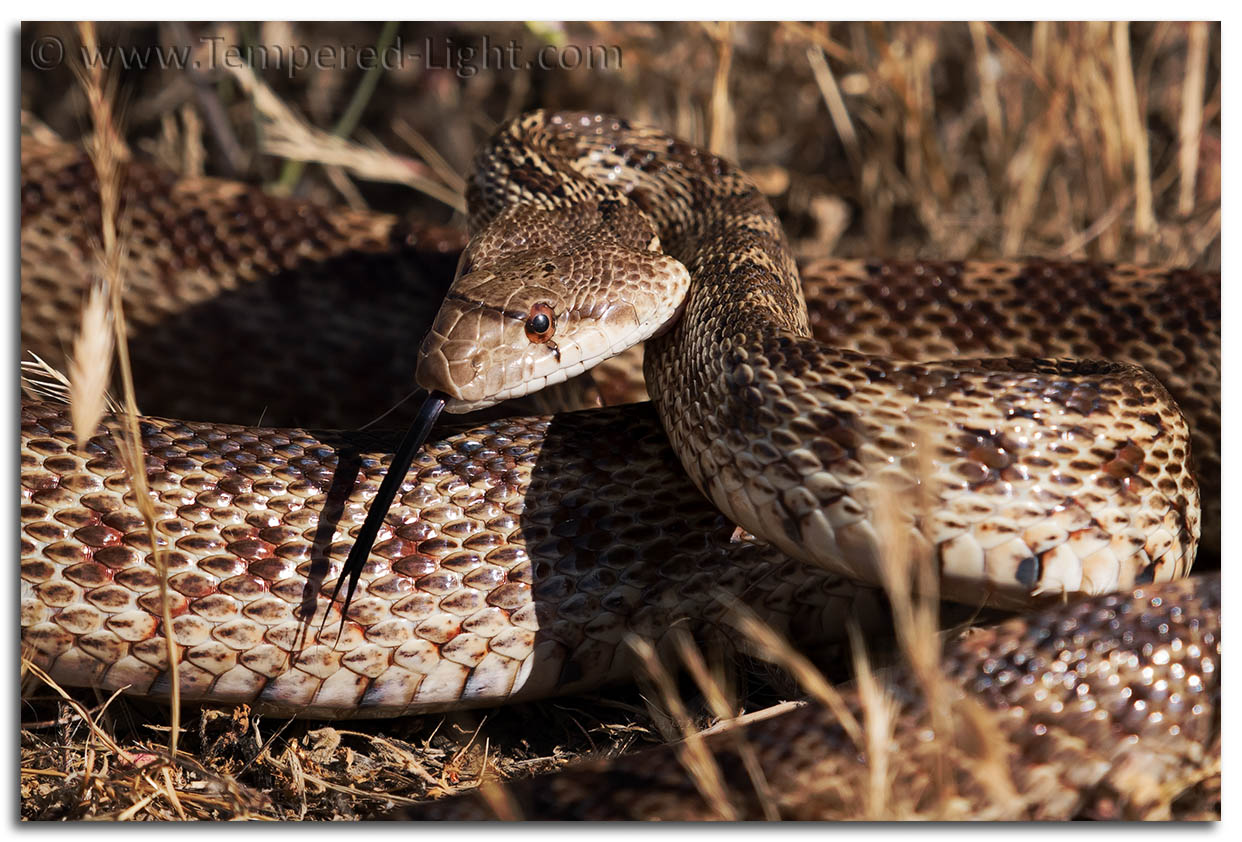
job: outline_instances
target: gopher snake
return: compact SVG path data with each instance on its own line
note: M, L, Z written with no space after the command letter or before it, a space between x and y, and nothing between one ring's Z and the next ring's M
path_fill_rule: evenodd
M735 166L668 135L603 115L532 112L502 127L478 155L469 193L475 234L422 351L419 385L450 395L449 410L472 410L567 378L664 328L647 346L644 372L660 419L690 479L731 519L790 555L875 586L885 581L884 544L899 541L935 556L942 594L964 600L1021 603L1032 596L1108 592L1144 581L1169 581L1188 572L1199 535L1199 494L1189 463L1189 431L1179 410L1154 375L1125 363L1016 358L915 363L833 347L812 337L797 270L778 218L752 182ZM881 530L876 515L883 499L896 499L901 521Z
M1201 776L1219 747L1219 578L1198 578L1144 589L1132 597L1109 595L1004 624L951 644L941 664L951 719L937 723L926 699L934 694L907 669L884 682L893 699L892 740L882 748L888 773L882 805L867 804L874 761L841 719L821 706L810 706L702 739L718 789L703 786L704 771L682 747L665 747L579 766L565 773L511 783L490 798L460 797L404 811L402 818L449 819L512 818L602 820L660 819L664 820L757 819L774 816L797 820L855 819L876 817L913 818L930 814L953 819L986 820L1168 818L1169 797ZM866 721L867 698L855 689L846 695L846 708L856 721Z
M815 568L791 562L765 544L732 540L732 526L699 501L676 472L650 410L634 409L478 426L428 447L391 522L405 522L372 553L363 591L337 641L332 631L319 646L305 646L302 601L331 579L349 544L333 530L359 517L382 469L383 439L227 426L226 419L253 420L266 405L277 422L355 425L407 389L398 374L385 397L372 396L377 358L349 350L351 333L324 329L356 319L402 340L380 361L404 371L438 284L427 270L447 262L412 229L387 216L319 210L219 182L174 183L158 170L135 164L127 179L135 247L128 294L143 405L148 411L218 420L209 423L151 422L144 430L172 565L186 695L320 715L380 715L586 686L622 672L617 644L627 631L658 639L673 619L703 633L725 630L728 596L742 596L780 630L829 633L842 614L825 596L851 597L854 588ZM1186 360L1164 380L1177 396L1195 396L1195 433L1213 444L1219 436L1218 357L1218 279L1206 275L1069 264L881 264L830 260L805 273L812 328L824 342L916 358L948 355L942 346L960 341L966 353L1029 354L1060 350L1046 325L988 318L997 291L1024 279L1087 320L1107 300L1129 319L1181 325L1181 332L1114 333L1099 319L1070 334L1074 355ZM71 452L63 408L30 400L23 410L23 641L57 680L159 694L166 682L159 629L151 625L152 576L123 478L103 433L85 457ZM70 148L23 143L23 344L56 363L89 266L92 223L98 214L89 166ZM942 312L940 335L899 323L868 333L868 322L929 280L947 296L910 295L903 312ZM870 288L881 292L845 319L838 309ZM332 287L342 272L356 284L342 297ZM348 464L368 475L355 489ZM194 371L195 390L185 390L186 366ZM320 371L321 384L293 375ZM983 318L996 335L972 329ZM339 365L324 368L325 348Z

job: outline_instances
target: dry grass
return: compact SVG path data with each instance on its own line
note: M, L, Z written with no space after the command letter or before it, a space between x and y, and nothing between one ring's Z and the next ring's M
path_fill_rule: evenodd
M397 29L408 48L451 37L458 45L513 39L529 55L543 45L617 44L624 64L609 70L477 72L407 66L381 74L348 71L167 70L127 71L119 76L126 117L122 135L108 78L88 72L80 85L67 67L48 73L22 66L23 126L85 140L105 175L132 149L184 173L242 178L321 201L461 221L461 180L476 142L500 120L532 106L609 110L656 123L738 158L769 192L799 253L954 258L1030 255L1167 262L1220 268L1221 33L1216 24L662 24L608 22L585 24L431 24ZM371 816L406 798L442 795L490 781L557 768L573 757L606 755L677 734L722 817L730 811L695 736L733 715L779 701L788 691L756 678L741 691L729 691L682 645L692 684L650 668L658 692L645 699L629 688L598 697L339 729L315 723L268 721L245 710L195 712L178 728L175 713L130 701L40 690L25 698L22 744L22 811L25 818L354 818ZM362 24L225 24L193 26L104 24L82 32L106 45L172 44L219 36L231 44L377 44L381 28ZM124 354L124 319L117 318L125 248L122 220L111 214L100 245L101 297L89 299L71 388L79 389L84 429L99 410L107 343ZM855 647L858 687L869 699L862 720L852 718L832 686L844 669L821 673L809 657L754 626L747 633L814 699L839 711L859 747L882 760L890 706L862 648ZM951 727L970 727L976 713L940 706L934 604L913 595L900 576L891 583L901 651L924 680L933 715ZM863 803L867 817L883 817L888 773L879 761ZM76 39L71 26L23 26L23 49L41 34ZM994 752L981 751L978 776L998 786ZM914 547L888 548L895 561L918 562ZM135 412L121 359L121 403ZM35 362L48 389L64 388ZM492 788L495 806L507 809L502 788ZM947 816L953 800L947 789L938 803Z
M125 222L121 216L122 164L129 156L114 109L116 79L101 63L76 66L88 105L93 134L87 146L99 183L101 218L101 241L98 258L99 274L107 294L107 304L102 294L92 294L84 311L82 330L74 348L101 351L97 357L76 356L70 371L70 397L76 437L80 447L96 432L106 400L106 386L114 349L123 396L122 413L118 415L123 434L114 437L130 485L134 502L145 523L153 563L159 573L163 629L172 629L171 605L168 599L168 571L165 552L166 541L157 534L154 501L149 487L138 419L139 414L128 352L127 329L123 306L127 244L123 236ZM168 757L176 758L180 716L179 649L172 633L166 635L171 681L170 718ZM77 26L84 50L99 51L94 23L85 22ZM110 327L114 338L110 341L96 335Z
M358 200L378 209L449 217L456 185L481 137L501 119L533 106L609 110L652 121L735 156L763 176L799 250L807 254L969 257L1060 255L1219 267L1220 27L1213 24L1158 23L1018 24L663 24L605 23L552 25L407 24L397 34L407 49L423 46L423 38L465 46L514 40L527 58L544 45L616 44L623 55L620 69L484 71L462 79L450 68L405 66L380 77L351 136L333 132L366 80L364 71L251 72L246 66L204 70L201 81L171 69L124 74L129 145L174 167L279 185L288 159L310 162L297 190L324 203ZM230 44L375 45L382 35L377 25L222 24L193 27L189 40L218 37ZM24 103L61 134L75 137L83 127L84 102L66 72L42 73L24 68ZM103 41L128 46L183 43L167 25L102 24ZM23 29L23 40L66 31L48 24ZM834 236L835 214L845 214L845 229ZM406 143L413 134L426 141L419 149ZM211 58L200 44L195 58Z

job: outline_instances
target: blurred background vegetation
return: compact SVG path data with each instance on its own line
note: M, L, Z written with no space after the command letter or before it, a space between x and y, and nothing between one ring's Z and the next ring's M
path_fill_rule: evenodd
M118 72L126 134L132 149L182 172L243 179L323 201L452 221L473 148L500 121L531 108L603 110L654 123L741 161L772 199L801 255L962 258L1030 255L1220 266L1221 33L1216 23L439 23L389 24L318 23L100 24L101 49L145 56L150 67ZM77 138L90 123L68 59L52 70L35 69L31 53L40 38L62 38L68 57L77 57L77 39L69 24L41 24L22 27L22 104L36 120L65 138ZM348 51L386 46L424 56L367 72ZM300 45L312 52L330 46L333 66L278 67L272 56ZM189 50L194 68L160 67L152 48ZM549 48L575 68L525 67ZM499 51L518 60L495 68ZM222 60L230 45L240 58Z

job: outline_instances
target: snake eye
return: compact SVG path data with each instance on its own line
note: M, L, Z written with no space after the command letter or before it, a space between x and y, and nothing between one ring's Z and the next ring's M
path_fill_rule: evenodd
M546 343L553 335L555 326L554 322L555 314L551 306L543 302L535 304L532 308L525 325L525 332L528 339L533 343Z

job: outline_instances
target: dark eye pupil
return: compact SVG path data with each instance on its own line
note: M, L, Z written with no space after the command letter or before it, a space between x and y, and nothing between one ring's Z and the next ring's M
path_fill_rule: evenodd
M546 314L540 313L531 318L528 324L529 329L536 334L544 333L550 328L550 319Z

